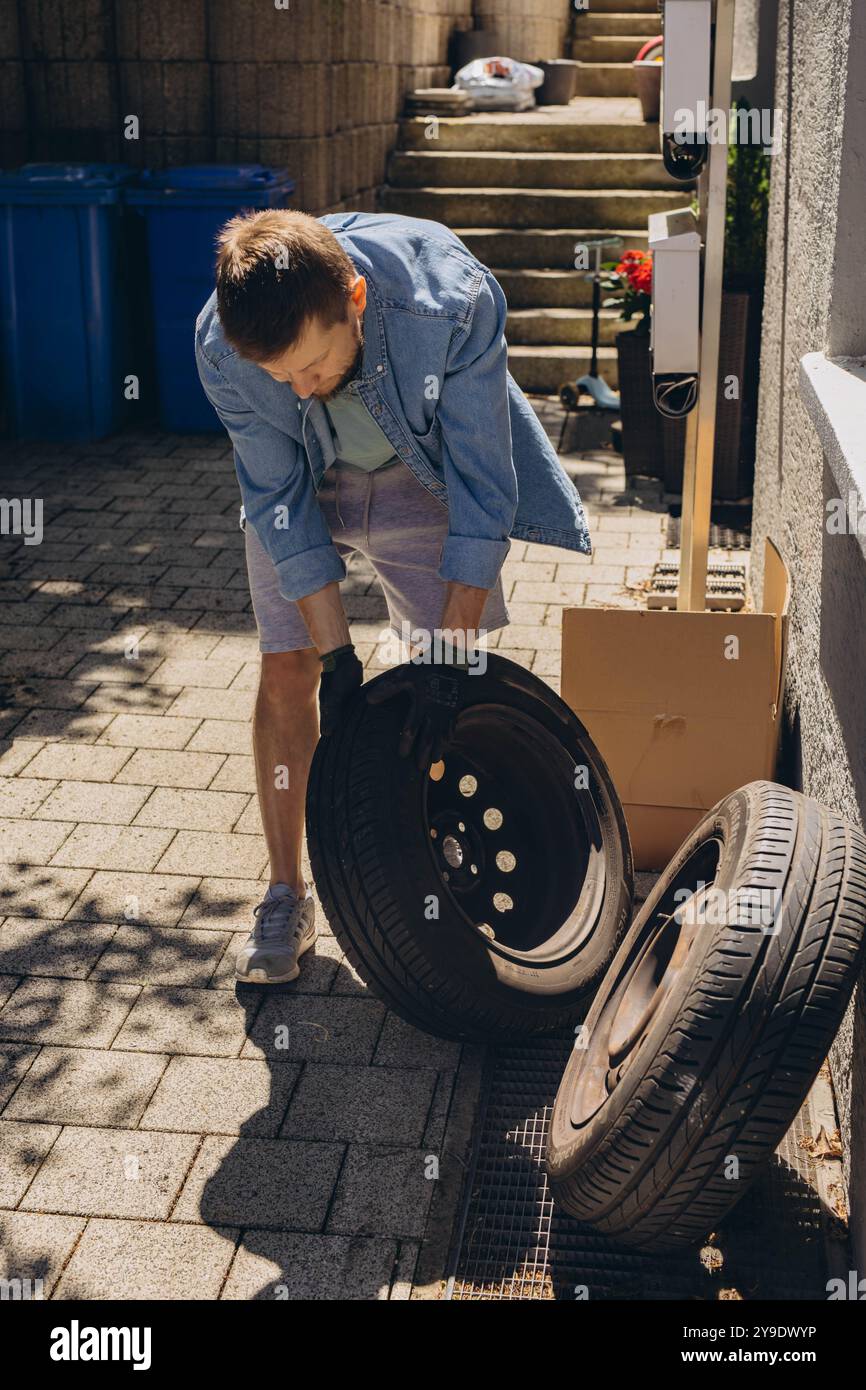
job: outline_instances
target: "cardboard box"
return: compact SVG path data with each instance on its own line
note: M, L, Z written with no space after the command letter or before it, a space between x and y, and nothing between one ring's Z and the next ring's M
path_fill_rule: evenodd
M637 870L662 870L704 813L722 797L751 780L774 777L786 659L790 577L778 550L768 539L765 551L763 612L709 613L602 608L569 608L563 612L562 657L562 696L584 723L606 761L624 807Z

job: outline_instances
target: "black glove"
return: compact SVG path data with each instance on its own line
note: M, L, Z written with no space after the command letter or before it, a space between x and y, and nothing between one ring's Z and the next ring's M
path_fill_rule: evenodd
M382 677L367 692L368 704L379 705L401 694L409 693L410 701L398 744L399 756L406 757L413 753L418 767L423 772L440 759L444 748L451 740L458 711L461 683L456 673L467 669L465 660L455 659L444 664L425 669L421 675L413 679L400 667Z
M322 736L333 734L338 727L346 704L361 686L363 679L363 668L351 643L321 656L322 672L319 695L320 731Z

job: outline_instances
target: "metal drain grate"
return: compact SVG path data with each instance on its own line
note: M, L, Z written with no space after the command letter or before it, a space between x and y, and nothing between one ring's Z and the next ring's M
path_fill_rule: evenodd
M709 537L709 547L713 549L736 550L749 550L751 546L751 509L740 506L727 506L719 504L712 507ZM673 505L670 510L667 520L666 547L677 550L681 545L681 505Z
M723 1267L710 1274L697 1251L661 1255L626 1250L554 1210L542 1165L545 1138L555 1096L573 1040L571 1035L493 1050L488 1059L484 1098L456 1252L445 1298L456 1300L574 1300L584 1286L591 1300L717 1298L722 1288L746 1299L825 1299L827 1278L826 1229L815 1185L814 1163L801 1146L811 1138L805 1105L769 1168L726 1221L721 1240Z

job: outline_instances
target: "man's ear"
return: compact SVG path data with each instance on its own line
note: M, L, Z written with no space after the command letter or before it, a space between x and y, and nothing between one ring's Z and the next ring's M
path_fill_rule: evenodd
M358 276L356 279L350 292L350 299L359 315L363 314L366 306L367 296L367 290L366 281L363 276Z

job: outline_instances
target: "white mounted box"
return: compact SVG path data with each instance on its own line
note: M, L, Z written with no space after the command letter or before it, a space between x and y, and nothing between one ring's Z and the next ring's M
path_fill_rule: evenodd
M650 250L653 256L651 339L653 374L698 373L700 364L700 308L701 240L694 214L689 207L650 215L648 222Z
M664 57L662 80L661 129L662 135L672 135L682 128L683 113L689 113L693 126L689 133L689 139L700 140L706 133L707 113L710 102L711 33L712 0L664 0L663 13Z

